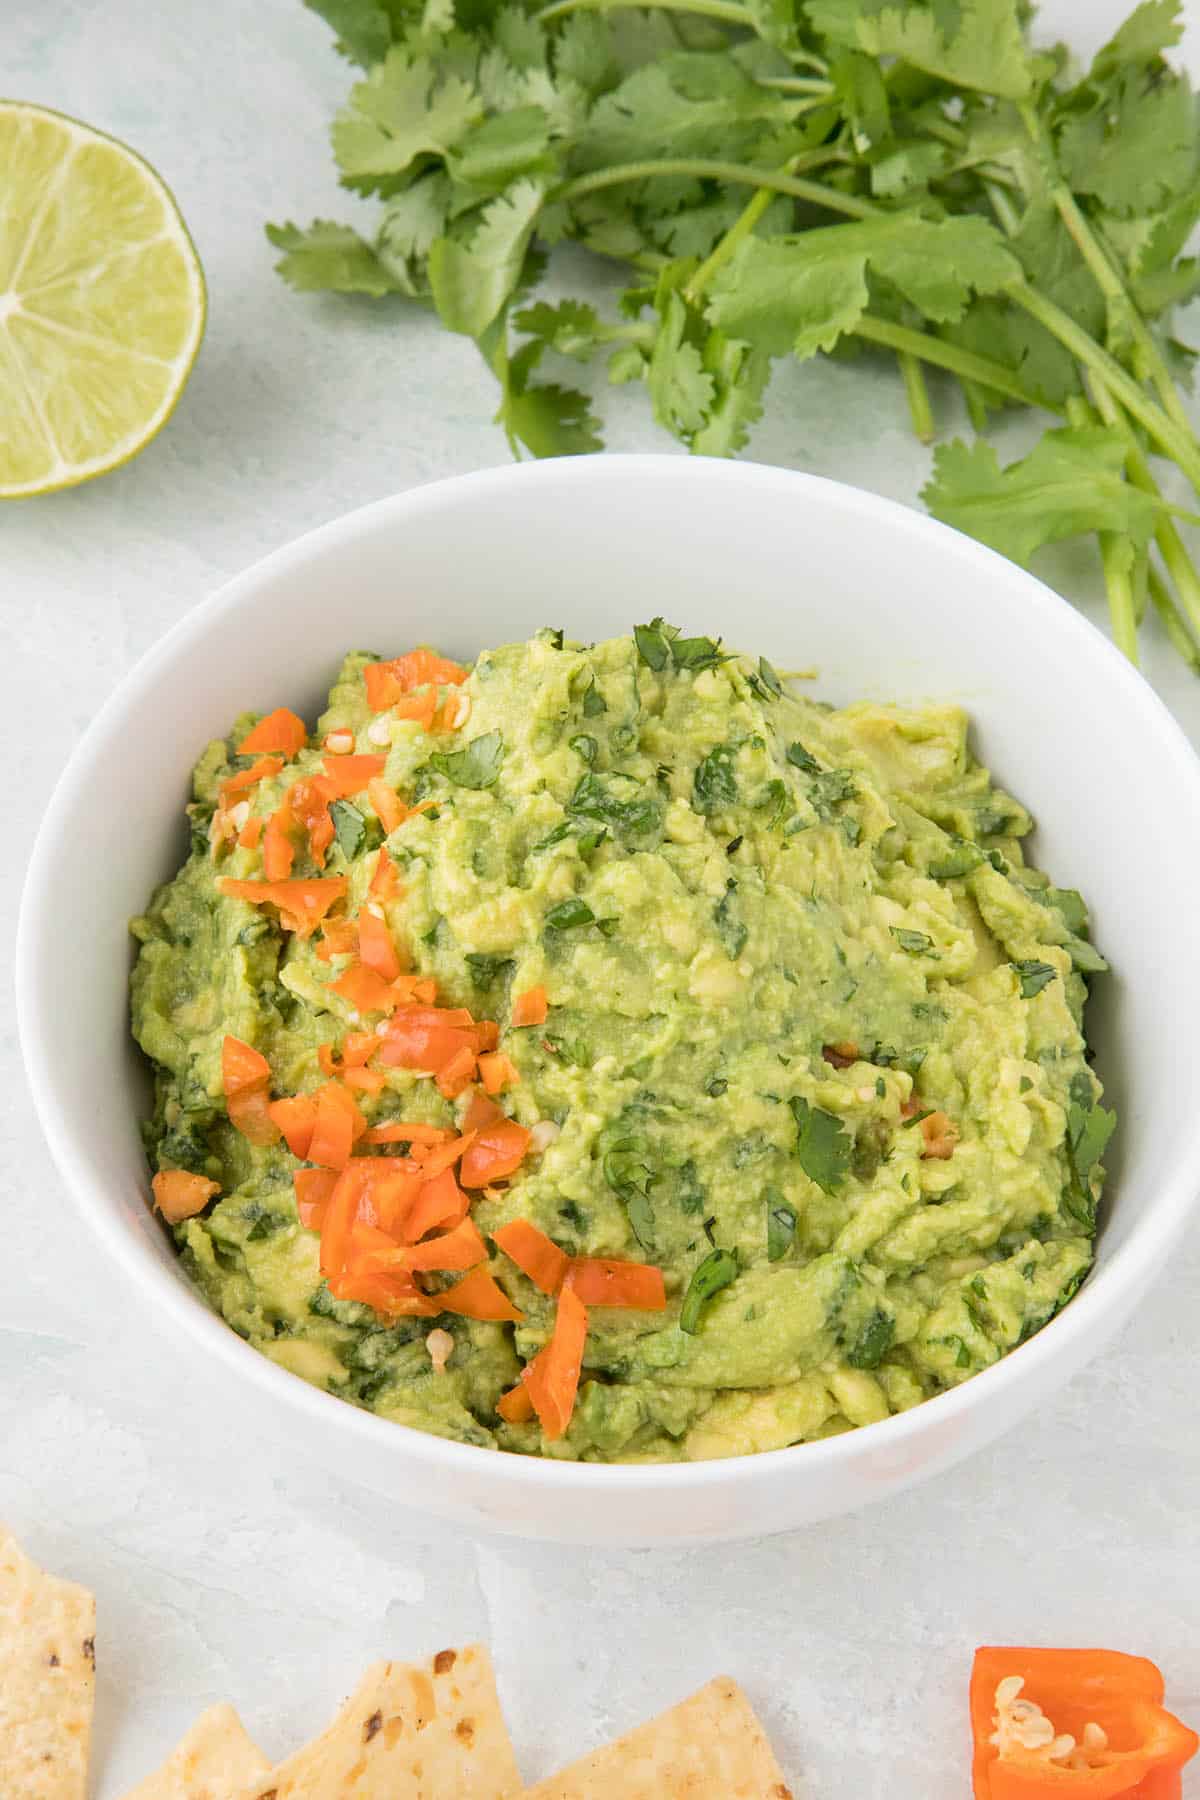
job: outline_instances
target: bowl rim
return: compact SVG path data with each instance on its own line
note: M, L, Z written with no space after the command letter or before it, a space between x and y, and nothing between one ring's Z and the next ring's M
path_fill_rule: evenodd
M429 1473L489 1475L496 1484L570 1494L744 1488L779 1472L801 1480L806 1470L833 1470L946 1430L1018 1377L1029 1383L1054 1362L1085 1361L1089 1337L1096 1349L1160 1266L1200 1197L1200 1111L1196 1114L1157 1193L1155 1213L1039 1332L964 1383L899 1414L833 1438L707 1461L642 1464L569 1461L464 1445L370 1413L295 1376L239 1337L141 1238L125 1229L58 1094L39 1009L37 970L53 960L54 948L43 929L53 846L83 796L93 749L109 739L130 705L219 620L253 603L264 582L275 582L319 552L370 535L385 521L402 529L405 516L520 482L577 487L639 479L800 489L863 525L883 523L920 541L935 558L947 552L1003 579L1035 617L1056 613L1084 656L1098 662L1156 739L1162 767L1200 814L1200 758L1160 696L1099 629L1037 577L977 541L897 501L831 478L750 461L687 458L664 453L608 453L493 467L425 482L336 516L261 556L193 606L141 655L99 709L72 751L43 814L23 884L16 938L16 1012L26 1074L43 1134L75 1204L129 1280L151 1294L157 1309L236 1377L247 1378L282 1411L295 1410L317 1428L351 1433L365 1449L424 1464Z

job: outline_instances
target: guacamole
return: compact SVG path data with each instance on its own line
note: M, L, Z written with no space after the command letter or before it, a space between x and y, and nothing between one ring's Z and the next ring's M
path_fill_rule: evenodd
M556 1457L628 1462L724 1457L810 1441L883 1419L967 1379L1024 1341L1072 1298L1092 1260L1103 1151L1113 1123L1088 1062L1083 1020L1088 978L1104 970L1080 896L1028 866L1021 849L1032 819L973 757L958 706L822 705L754 659L656 622L590 647L551 631L481 654L467 675L430 657L391 664L409 679L368 685L376 657L350 653L303 748L264 759L238 753L255 717L206 747L195 770L189 859L134 923L133 1031L155 1070L156 1106L144 1134L154 1169L192 1172L220 1190L172 1228L185 1268L213 1308L248 1342L286 1369L380 1416L475 1445ZM311 1096L327 1081L350 1036L385 1029L333 988L353 957L353 920L368 908L385 919L405 969L459 1017L496 1022L489 1041L513 1068L496 1104L531 1134L516 1173L469 1193L486 1263L519 1319L397 1315L336 1294L322 1274L320 1233L300 1224L294 1179L303 1165L280 1138L257 1143L229 1120L221 1052L229 1035L265 1057L273 1095ZM496 1246L492 1234L520 1218L569 1256L627 1260L662 1270L666 1310L591 1305L575 1407L561 1436L500 1403L554 1332L557 1303ZM330 749L376 758L383 775L328 807L327 845L293 834L294 877L341 878L321 930L240 896L263 875L264 837L331 760ZM406 1120L457 1131L473 1097L385 1059L354 1099L370 1128ZM516 1026L514 1003L542 989L546 1017ZM434 1303L461 1275L431 1272L414 1278Z

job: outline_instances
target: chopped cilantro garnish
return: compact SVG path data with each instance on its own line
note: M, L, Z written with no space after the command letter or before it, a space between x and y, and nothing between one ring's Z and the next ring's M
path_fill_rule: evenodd
M902 949L911 954L930 954L933 948L933 940L929 935L911 929L892 927L892 934Z
M366 827L362 813L348 801L337 799L330 805L330 815L333 821L336 840L347 862L351 862L358 853L364 839Z
M452 752L436 752L430 759L431 766L453 783L464 788L479 790L489 788L497 780L504 754L504 745L499 731L492 731L473 740L460 750Z
M736 1254L725 1249L713 1248L693 1272L682 1305L679 1323L681 1331L693 1335L698 1331L705 1304L717 1293L736 1279L739 1269Z
M735 754L733 746L723 743L710 749L698 764L693 777L693 805L696 811L709 815L736 804L738 796L737 782L734 770Z
M1054 979L1057 972L1052 965L1035 959L1013 961L1012 966L1018 978L1020 994L1022 998L1031 998L1038 994Z
M846 1360L850 1367L861 1370L872 1370L877 1368L893 1341L895 1333L895 1321L891 1314L877 1308L863 1324L846 1353Z
M781 1261L794 1240L797 1222L797 1214L776 1189L768 1188L766 1192L767 1218L767 1253L769 1262Z
M596 922L592 908L578 896L571 896L549 908L544 916L544 923L548 928L558 931L573 929L589 925Z
M805 1174L827 1193L833 1193L843 1181L849 1169L853 1146L839 1119L825 1110L812 1106L803 1097L795 1096L788 1102L798 1128L797 1155Z

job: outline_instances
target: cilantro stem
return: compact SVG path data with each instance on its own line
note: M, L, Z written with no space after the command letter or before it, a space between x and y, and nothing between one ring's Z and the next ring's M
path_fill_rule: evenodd
M1148 327L1119 273L1093 232L1070 191L1060 183L1052 191L1052 198L1062 221L1106 299L1118 312L1127 325L1165 410L1176 425L1190 434L1192 427L1176 386Z
M967 377L960 377L960 383L972 427L977 434L982 434L987 431L988 419L985 398L977 382Z
M897 351L908 352L921 359L1030 407L1041 407L1048 411L1060 411L1025 390L1014 380L1011 370L977 354L929 335L864 313L853 327L855 334L869 341Z
M1174 603L1163 579L1154 565L1150 564L1148 571L1149 595L1163 625L1168 640L1184 660L1195 672L1200 673L1200 648L1188 630Z
M1148 396L1122 365L1055 303L1022 280L1007 287L1006 295L1047 328L1082 364L1094 371L1125 408L1139 421L1164 452L1180 467L1196 490L1200 493L1200 446L1189 431L1184 431Z
M1177 592L1193 631L1200 637L1200 577L1173 519L1163 510L1156 517L1154 536L1165 566ZM1127 439L1126 468L1131 483L1155 499L1162 497L1147 459L1125 416L1101 382L1094 380L1089 383L1096 408L1105 424L1120 430Z
M898 361L906 392L914 433L922 445L932 442L936 434L934 420L928 391L920 361L910 350L898 351Z
M1135 667L1138 662L1137 627L1132 582L1128 560L1129 540L1116 533L1104 531L1099 537L1114 642Z
M718 242L708 257L695 272L684 288L685 298L694 305L708 288L713 277L747 236L751 234L776 196L776 190L761 186L734 223ZM835 150L819 149L792 158L780 172L787 175L821 166L831 161L839 160L841 153Z
M881 210L870 203L817 183L740 163L701 159L684 158L653 160L616 165L575 178L552 192L551 200L570 202L596 191L626 182L643 180L656 176L688 176L739 185L766 188L857 219L875 218Z
M824 79L796 77L759 77L756 85L770 89L794 93L830 96L834 91L832 82Z
M633 10L659 10L691 13L754 30L753 18L747 8L733 0L557 0L533 16L538 23L548 23L578 11Z

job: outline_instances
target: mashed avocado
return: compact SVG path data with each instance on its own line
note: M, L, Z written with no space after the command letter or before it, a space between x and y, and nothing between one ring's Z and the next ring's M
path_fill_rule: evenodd
M972 757L958 707L825 706L793 693L769 667L655 624L588 648L552 632L481 654L463 687L443 689L435 728L369 708L360 653L347 656L309 746L245 793L237 820L267 816L299 778L319 772L327 735L350 731L358 753L386 753L385 781L407 804L434 802L387 835L367 792L336 802L325 873L349 877L345 913L358 913L383 844L401 880L388 917L415 970L436 978L441 1003L493 1021L521 1077L501 1104L535 1134L535 1149L508 1185L479 1194L471 1213L485 1236L514 1218L530 1219L567 1252L654 1262L666 1275L665 1314L593 1308L575 1416L560 1441L498 1417L496 1403L552 1331L555 1307L497 1249L487 1266L526 1316L517 1326L452 1317L391 1319L330 1295L292 1193L297 1161L282 1143L256 1147L228 1122L220 1056L227 1032L266 1054L276 1093L301 1094L322 1084L317 1051L363 1023L329 987L348 959L281 928L274 912L219 893L218 877L260 878L262 848L223 820L219 788L254 759L234 753L252 719L207 747L195 771L191 856L132 927L141 947L132 981L134 1034L156 1069L156 1108L145 1135L154 1168L191 1170L220 1184L221 1196L174 1231L186 1268L212 1306L253 1346L298 1375L382 1416L480 1446L601 1461L695 1460L772 1449L871 1423L971 1377L1038 1330L1075 1293L1091 1262L1103 1149L1112 1125L1085 1054L1086 977L1103 969L1079 894L1052 886L1021 855L1031 818ZM357 1096L371 1125L397 1118L453 1126L465 1109L415 1072L392 1067L380 1094ZM542 985L549 999L546 1023L513 1029L510 998ZM432 1326L454 1338L444 1369L425 1347ZM301 850L294 874L317 873Z

